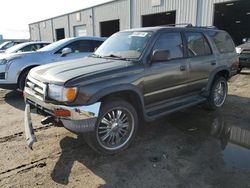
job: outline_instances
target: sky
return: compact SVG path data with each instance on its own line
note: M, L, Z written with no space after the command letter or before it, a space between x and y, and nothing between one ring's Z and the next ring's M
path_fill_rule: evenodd
M56 16L78 10L88 7L110 1L112 0L2 0L0 3L0 35L3 35L3 39L29 39L29 31L28 24Z

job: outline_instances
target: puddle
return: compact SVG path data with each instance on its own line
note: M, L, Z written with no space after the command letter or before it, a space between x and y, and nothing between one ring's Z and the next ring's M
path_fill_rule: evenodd
M230 169L236 169L244 171L250 172L250 150L239 146L231 143L229 143L226 147L224 151L223 152L224 159L226 166Z
M169 119L172 125L173 125L180 130L189 135L191 135L195 138L200 138L212 137L220 142L221 150L222 150L223 158L226 168L233 170L238 170L246 172L250 172L250 131L240 127L240 123L235 125L231 125L227 122L222 113L218 113L206 114L203 112L197 112L192 113L188 112L178 114Z

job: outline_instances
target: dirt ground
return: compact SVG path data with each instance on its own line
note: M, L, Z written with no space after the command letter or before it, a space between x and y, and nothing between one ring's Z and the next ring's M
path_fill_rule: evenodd
M127 187L203 187L240 187L250 187L250 75L250 71L243 71L243 73L234 77L229 84L229 95L223 108L216 112L209 112L198 106L173 114L154 122L141 125L136 139L126 151L114 156L101 156L92 151L85 142L83 138L77 136L60 127L44 126L40 124L41 117L33 114L34 126L38 141L34 146L34 151L29 150L25 145L23 118L24 103L20 93L0 89L0 187Z

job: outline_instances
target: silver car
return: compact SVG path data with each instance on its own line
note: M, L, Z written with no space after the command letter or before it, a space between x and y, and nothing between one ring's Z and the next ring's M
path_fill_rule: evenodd
M38 41L40 42L26 42L19 44L16 45L9 48L3 52L4 51L0 51L0 59L3 59L3 57L5 54L9 54L14 53L21 52L36 51L50 44L50 42L42 41Z
M27 75L31 68L41 65L60 61L65 60L69 60L73 59L82 58L91 54L95 49L101 45L106 38L98 37L77 37L64 39L53 43L35 52L25 52L6 55L4 59L0 59L0 88L7 89L18 89L23 90L25 82Z

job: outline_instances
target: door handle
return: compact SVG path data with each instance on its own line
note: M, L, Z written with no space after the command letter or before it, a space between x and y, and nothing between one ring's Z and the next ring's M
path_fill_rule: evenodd
M185 65L181 65L180 67L180 71L185 71L186 70L186 66Z

